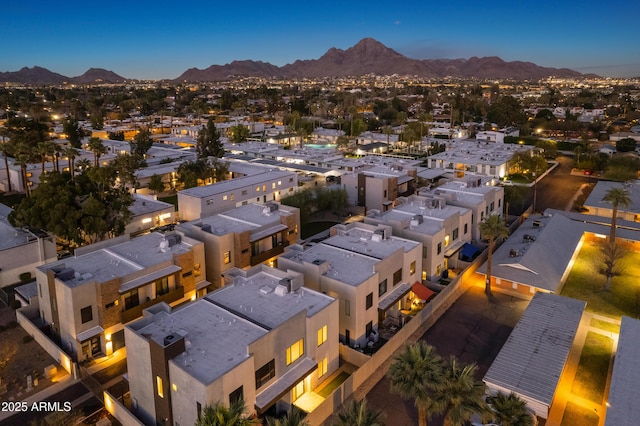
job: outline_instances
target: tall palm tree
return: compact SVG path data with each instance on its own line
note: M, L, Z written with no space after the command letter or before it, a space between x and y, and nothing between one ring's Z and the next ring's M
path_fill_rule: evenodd
M19 166L20 166L21 172L22 181L24 188L25 193L27 197L30 197L30 187L27 180L27 166L29 163L29 159L27 155L22 153L17 154L14 163Z
M196 426L241 426L260 425L261 422L249 416L244 415L246 410L244 400L240 399L233 402L227 407L219 401L212 406L210 405L205 406L200 416L196 422Z
M625 188L621 187L611 187L605 194L602 200L611 204L613 209L612 216L610 233L609 240L609 244L611 245L615 244L617 222L617 218L618 208L621 206L628 207L631 201L629 193Z
M91 137L88 141L87 145L89 149L93 152L94 156L94 165L99 168L99 161L101 156L107 153L107 148L103 144L100 138L96 137Z
M42 174L46 173L45 172L45 164L47 159L53 156L55 149L55 144L51 141L43 141L39 142L35 148L35 152L40 156L41 160Z
M380 413L368 409L366 399L362 399L361 401L352 401L345 406L343 408L338 414L338 421L333 426L384 426L384 423L380 419Z
M494 416L499 422L501 426L533 426L534 424L532 413L527 410L526 406L526 402L522 400L519 396L512 392L508 394L500 392L494 397L490 398L489 402L493 405Z
M280 419L272 417L267 417L266 422L267 426L310 426L310 423L304 418L305 414L301 410L294 406L291 411L287 413L284 417Z
M478 367L474 364L464 365L459 362L456 357L452 356L446 361L444 369L443 377L440 383L436 388L433 398L433 405L434 411L444 414L444 426L452 425L461 426L470 420L474 413L478 413L484 416L488 414L489 408L483 399L485 392L485 383L475 380L475 374Z
M428 417L435 412L432 406L432 390L440 384L442 377L442 360L433 347L421 340L416 343L404 346L395 356L387 374L391 382L391 391L399 394L404 398L412 398L418 410L418 425L426 426Z
M487 266L485 286L485 293L488 297L492 298L491 284L492 258L492 254L494 250L495 242L498 238L506 238L509 233L508 229L503 219L499 215L495 214L487 217L484 221L480 223L479 228L482 236L488 239L489 243L487 261Z
M75 159L79 152L76 148L70 146L66 148L65 147L62 153L68 160L69 171L70 171L72 179L73 180L75 176Z

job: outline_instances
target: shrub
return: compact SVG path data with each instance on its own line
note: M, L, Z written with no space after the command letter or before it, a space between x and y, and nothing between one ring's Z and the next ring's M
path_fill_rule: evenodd
M10 303L10 307L15 310L19 309L22 306L20 301L18 300L14 300Z
M21 273L19 276L20 281L24 283L31 281L32 277L30 272L23 272L25 273Z

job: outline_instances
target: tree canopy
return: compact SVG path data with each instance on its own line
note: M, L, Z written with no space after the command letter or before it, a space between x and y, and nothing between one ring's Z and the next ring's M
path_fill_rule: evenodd
M207 125L202 127L199 132L197 138L196 149L197 157L199 158L213 157L220 158L225 154L220 139L220 133L216 128L214 120L210 117L207 122Z

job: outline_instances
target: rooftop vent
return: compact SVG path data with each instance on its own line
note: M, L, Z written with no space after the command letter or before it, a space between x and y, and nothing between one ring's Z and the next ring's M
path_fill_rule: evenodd
M211 225L209 224L202 224L202 225L201 229L205 232L211 233Z
M282 297L288 293L288 288L282 285L277 285L274 292L275 292L275 294Z
M165 347L166 346L167 346L174 343L180 339L180 336L175 333L173 333L166 336L165 337L163 342Z
M75 272L73 268L64 268L57 273L56 274L56 278L57 278L63 281L67 281L73 279L75 275Z
M168 247L171 247L181 243L181 235L179 234L171 234L167 236L166 239L168 243Z

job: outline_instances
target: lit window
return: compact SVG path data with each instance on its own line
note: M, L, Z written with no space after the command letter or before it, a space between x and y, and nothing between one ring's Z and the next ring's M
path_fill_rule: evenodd
M319 329L318 330L317 335L318 333L318 346L321 346L327 339L327 335L328 329L327 325L325 325Z
M276 184L274 181L271 186L273 190L274 189L276 188Z
M235 200L235 198L234 194L231 194L230 196L230 200L233 201Z
M328 360L325 356L325 358L321 360L318 364L318 377L321 377L327 373L327 370Z
M175 392L179 391L178 390L177 386L174 382L172 385L172 390Z
M444 246L447 247L448 247L450 240L450 236L448 235L446 235L444 241Z
M266 184L262 186L262 191L265 192L266 192L267 188Z
M278 186L281 186L281 181L278 181Z
M144 218L142 221L143 224L146 224L152 222L152 218Z
M414 274L416 270L416 261L413 261L410 265L410 275Z
M226 195L223 196L223 201L227 201L228 200L228 196Z
M157 393L159 397L164 398L163 386L163 382L161 377L160 376L156 376L156 379Z
M289 365L294 362L302 356L304 355L304 339L301 339L296 342L290 347L286 349L286 364Z
M194 270L193 270L195 278L201 275L200 269L201 271L201 265L199 263L194 265Z
M258 185L256 188L256 192L260 192L260 188Z
M231 263L231 253L232 252L228 251L224 253L224 263L225 265Z

